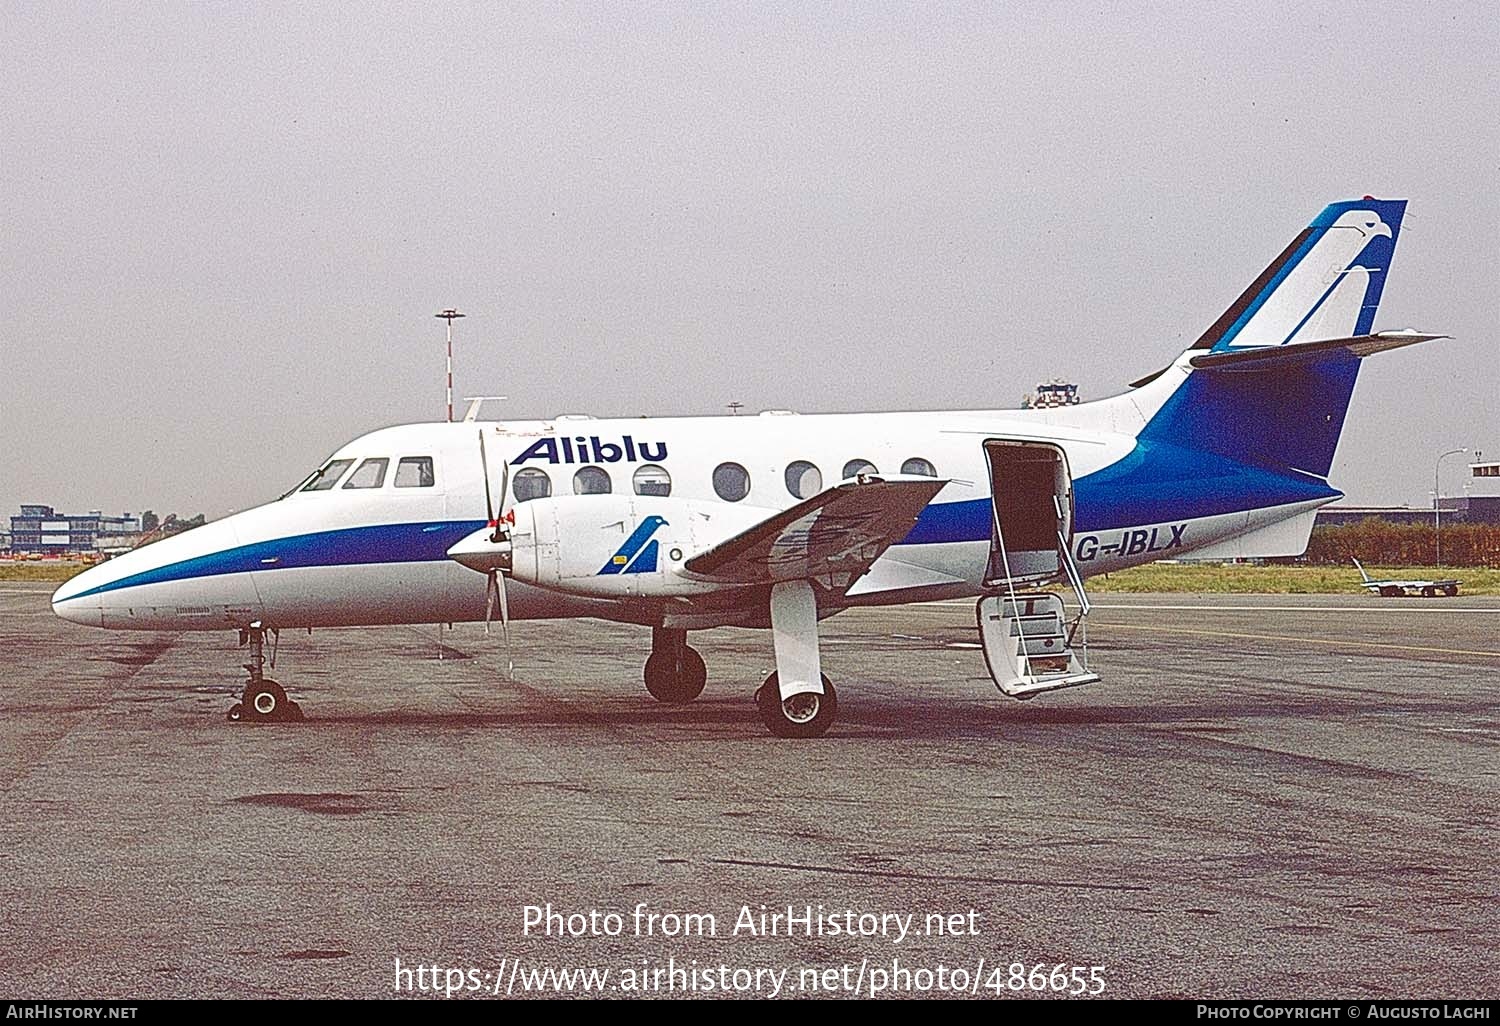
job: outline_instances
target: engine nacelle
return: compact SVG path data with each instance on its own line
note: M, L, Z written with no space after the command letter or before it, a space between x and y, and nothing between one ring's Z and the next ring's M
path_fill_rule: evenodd
M526 501L511 508L516 523L510 528L512 575L513 579L572 594L600 597L649 596L689 596L724 587L681 575L684 560L774 514L773 510L666 497L609 494L561 496Z

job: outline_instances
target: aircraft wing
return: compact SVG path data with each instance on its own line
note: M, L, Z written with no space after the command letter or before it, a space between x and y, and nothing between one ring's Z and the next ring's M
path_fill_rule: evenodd
M926 477L879 478L867 477L840 483L688 559L683 567L690 576L724 583L763 584L832 576L834 586L846 587L863 574L886 549L909 533L921 511L948 482Z

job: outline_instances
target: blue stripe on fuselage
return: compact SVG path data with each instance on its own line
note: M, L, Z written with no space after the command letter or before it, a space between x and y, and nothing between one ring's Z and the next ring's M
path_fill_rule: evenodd
M442 560L451 546L486 523L482 520L370 525L274 539L231 548L130 575L70 597L75 599L135 586L246 572L269 572L281 569Z
M1077 532L1093 532L1200 518L1313 500L1337 498L1342 494L1316 478L1278 472L1172 444L1142 440L1126 458L1074 482ZM236 573L271 572L283 569L444 560L451 545L484 525L483 521L469 520L360 526L275 539L231 548L134 574L70 597L80 598L136 586ZM991 503L988 497L927 506L900 545L988 541L991 533Z
M1140 441L1126 458L1074 481L1076 532L1093 532L1208 517L1314 500L1339 498L1341 493L1314 477L1279 472L1239 462L1210 453L1157 442ZM990 540L992 515L990 498L929 505L900 544L931 544Z
M1338 499L1343 494L1315 476L1245 463L1212 453L1169 443L1138 439L1136 447L1126 458L1075 481L1076 530L1092 532L1216 516L1309 501Z

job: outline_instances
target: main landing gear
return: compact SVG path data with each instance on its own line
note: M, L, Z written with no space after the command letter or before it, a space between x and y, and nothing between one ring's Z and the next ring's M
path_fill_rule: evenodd
M240 700L230 707L226 717L231 721L283 722L300 721L304 718L300 705L289 699L281 685L263 675L265 662L264 651L265 628L257 622L240 632L240 646L250 646L250 661L243 665L250 675Z
M814 738L824 734L837 716L837 695L831 680L825 675L820 675L823 693L801 692L782 700L778 673L773 672L755 693L755 702L763 722L773 735L784 738Z
M706 682L706 665L698 652L686 644L686 629L652 628L652 653L644 666L644 682L649 693L663 704L685 704L694 700L702 691Z
M764 724L773 735L784 738L811 738L823 736L837 716L837 695L831 681L821 671L817 625L816 594L806 580L775 583L770 594L770 614L777 669L755 693L756 705Z
M765 726L774 736L786 738L814 738L824 734L837 716L837 696L834 685L819 667L815 596L806 582L795 582L774 587L771 608L778 670L755 692L755 703ZM698 652L686 644L686 630L657 627L652 631L652 652L645 665L644 678L648 692L663 704L686 704L699 696L706 683L706 665Z

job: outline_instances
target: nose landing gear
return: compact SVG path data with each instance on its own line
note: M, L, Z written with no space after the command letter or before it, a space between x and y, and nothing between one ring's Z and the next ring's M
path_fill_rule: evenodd
M283 687L275 681L264 677L264 643L265 629L257 622L240 632L240 645L250 647L250 659L243 667L250 674L241 697L227 712L227 719L233 722L245 721L262 722L296 722L304 719L300 705L288 697Z

